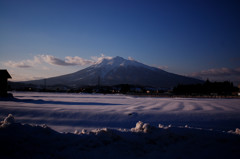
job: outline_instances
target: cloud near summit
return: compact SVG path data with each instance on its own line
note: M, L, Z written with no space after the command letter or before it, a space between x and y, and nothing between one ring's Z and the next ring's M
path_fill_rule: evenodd
M29 60L31 59L19 61L8 61L3 63L5 66L15 68L28 68L33 67L33 66L41 63L41 61L39 57L38 56L34 56L34 59Z
M232 69L228 68L213 68L215 69L202 70L204 71L197 72L192 74L192 76L221 76L236 75L240 75L240 68L236 68Z
M28 68L33 67L39 64L45 63L53 65L62 66L74 66L78 65L81 66L90 65L102 60L102 59L107 58L111 58L102 54L100 57L95 56L90 59L85 59L78 56L70 57L72 56L66 56L65 59L61 59L56 57L52 55L37 55L32 59L25 60L19 61L8 61L3 63L5 66L15 68Z
M235 85L239 85L240 83L240 68L228 68L222 67L224 68L214 68L206 70L201 70L203 71L193 73L190 75L189 76L196 78L202 79L204 80L208 79L214 81L230 81L234 83Z
M40 55L41 59L45 62L52 65L68 66L78 65L82 66L92 64L95 62L92 60L83 59L83 58L77 56L73 57L68 56L64 58L66 59L64 60L60 59L51 55Z

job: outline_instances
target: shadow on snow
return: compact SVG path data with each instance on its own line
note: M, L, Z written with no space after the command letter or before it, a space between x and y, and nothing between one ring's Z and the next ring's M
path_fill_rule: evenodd
M121 105L123 104L110 103L106 103L90 102L75 102L59 101L50 101L39 99L40 100L29 99L25 99L11 98L7 98L2 100L3 102L3 100L5 101L9 101L18 102L25 103L40 104L51 104L66 105L105 105L103 106L110 105Z

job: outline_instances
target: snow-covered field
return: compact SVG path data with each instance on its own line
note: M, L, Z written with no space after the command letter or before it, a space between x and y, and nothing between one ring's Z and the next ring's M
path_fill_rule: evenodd
M0 119L3 121L0 127L0 158L11 158L13 157L22 158L50 158L156 158L234 158L239 157L240 153L240 135L240 130L235 128L240 128L240 99L204 99L196 98L160 98L138 97L119 95L85 94L33 93L13 92L14 99L1 99L0 104ZM12 122L13 118L11 115L4 120L10 114L12 114L17 123ZM47 124L42 126L35 126L37 125ZM58 133L60 132L71 132L69 133Z
M240 99L210 99L188 98L161 98L139 97L120 95L87 94L42 93L29 93L13 92L15 99L8 101L0 101L0 119L2 119L9 114L13 114L18 121L23 123L42 124L46 124L58 131L63 132L73 132L76 130L101 128L105 127L112 128L130 128L139 121L147 122L153 125L163 124L177 126L184 126L186 125L197 128L220 130L226 131L240 127Z

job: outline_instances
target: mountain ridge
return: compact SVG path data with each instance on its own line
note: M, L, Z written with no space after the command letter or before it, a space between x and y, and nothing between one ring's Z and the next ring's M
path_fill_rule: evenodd
M46 80L48 86L60 84L65 85L72 87L91 86L100 84L106 86L110 86L120 84L126 84L148 86L158 88L162 87L167 88L171 88L180 84L191 84L202 83L202 81L197 79L192 78L179 75L162 70L158 68L153 67L146 65L134 60L127 60L118 56L113 58L106 58L86 68L73 73L68 74L55 77L47 78ZM43 78L42 80L26 81L24 83L39 85L43 85Z

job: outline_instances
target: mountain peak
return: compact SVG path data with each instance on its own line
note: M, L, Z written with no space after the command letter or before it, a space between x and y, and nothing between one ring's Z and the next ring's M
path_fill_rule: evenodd
M178 84L188 84L199 83L202 81L167 72L157 68L146 65L135 60L129 59L125 59L119 56L115 57L104 57L95 64L84 69L71 74L65 75L60 76L47 79L49 85L63 84L65 85L77 87L91 85L97 85L100 79L102 85L130 84L137 85L157 87L166 87L170 88L175 86ZM31 81L28 83L38 83L42 84L42 79L37 81Z
M115 56L117 57L103 57L99 59L101 60L99 60L94 64L97 65L105 63L103 64L105 64L109 62L112 63L110 62L114 63L112 62L117 62L127 60L119 56Z
M106 58L101 60L101 62L94 64L96 65L91 66L91 68L98 68L99 70L100 77L103 78L109 73L111 72L115 72L115 71L120 69L124 69L126 70L135 68L136 69L140 69L157 70L155 69L159 70L159 69L152 67L146 65L134 60L125 59L119 56L115 56L117 57L110 58Z
M116 56L116 57L106 58L103 59L104 62L104 60L107 61L116 61L114 62L118 61L121 61L128 60L123 58L124 57Z
M124 59L125 60L123 57L117 56L112 58L115 59Z
M112 69L118 67L126 67L130 66L141 67L150 67L146 65L145 65L134 60L131 60L125 59L119 56L115 56L117 57L109 58L105 58L99 62L94 65L94 67L109 67L107 68Z

